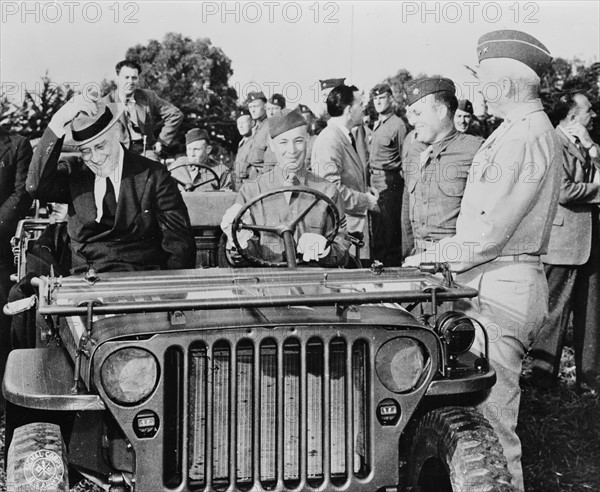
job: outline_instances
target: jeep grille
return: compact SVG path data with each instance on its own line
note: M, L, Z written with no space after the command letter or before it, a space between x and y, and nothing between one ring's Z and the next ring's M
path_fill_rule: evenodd
M187 353L188 389L188 454L187 479L190 487L224 489L232 485L237 489L245 490L259 484L264 489L297 487L304 482L314 487L343 485L352 475L359 479L367 476L371 468L368 432L369 348L366 341L358 340L351 343L337 336L329 339L313 337L306 340L291 337L283 340L263 339L260 343L245 339L234 345L222 340L211 343L205 341L192 343ZM175 440L165 443L164 462L165 483L179 482L172 456L181 456L181 445ZM176 388L181 382L182 357L170 355L167 350L166 387ZM179 419L166 413L166 425ZM179 406L171 399L170 408ZM173 354L182 353L178 347Z

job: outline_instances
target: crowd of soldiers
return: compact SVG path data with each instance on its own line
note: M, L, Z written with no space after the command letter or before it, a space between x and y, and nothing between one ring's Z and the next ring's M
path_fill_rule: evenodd
M545 45L527 33L505 30L484 34L477 46L480 82L497 86L498 98L488 102L489 111L504 122L484 140L473 127L473 104L457 98L454 81L442 77L414 79L405 84L408 125L394 112L394 96L389 84L378 84L369 93L378 116L372 127L364 124L363 92L339 78L319 81L327 113L318 119L306 104L291 110L282 95L251 92L245 101L247 109L236 121L241 139L232 169L213 159L210 135L196 127L185 134L186 154L165 166L157 160L164 146L172 145L183 116L175 106L137 85L141 67L130 59L117 64L117 89L98 101L77 97L56 113L33 154L25 138L2 136L2 170L14 168L10 184L2 174L0 220L3 242L2 303L7 299L12 261L7 240L34 199L68 204L69 259L56 270L67 275L88 270L109 271L194 268L195 243L182 193L222 189L237 191L237 201L223 216L227 258L233 266L246 266L253 257L279 262L286 253L268 233L232 232L232 222L244 205L267 191L282 191L261 202L245 220L273 225L293 217L308 204L305 194L314 189L329 200L314 207L299 220L293 239L302 261L329 267L368 264L377 259L387 266L415 266L423 262L448 262L460 283L477 288L478 298L461 300L456 308L482 323L490 333L489 355L497 373L497 383L479 407L499 435L516 487L523 491L520 442L515 432L520 398L519 378L525 353L533 346L535 384L545 388L555 384L569 313L573 311L578 390L600 391L598 341L600 251L598 247L598 204L600 200L600 148L588 134L595 116L585 92L574 92L561 98L559 123L554 129L539 100L540 77L553 60ZM61 156L63 143L77 146L78 155ZM335 206L340 215L336 228L327 208ZM13 331L13 346L26 346L26 341ZM478 337L472 350L483 351L484 340ZM159 135L154 134L157 120L163 121ZM45 249L56 254L50 241ZM22 282L12 291L27 288ZM2 350L11 344L3 338Z

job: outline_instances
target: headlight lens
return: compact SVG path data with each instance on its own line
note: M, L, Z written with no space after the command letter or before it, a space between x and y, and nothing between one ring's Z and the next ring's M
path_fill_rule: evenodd
M461 313L455 312L447 312L438 318L436 325L436 330L439 335L446 342L447 352L452 355L459 355L469 350L474 342L475 336L475 328L473 323L470 318Z
M401 393L409 391L417 387L424 374L428 356L426 351L420 342L410 337L394 338L382 345L376 355L376 372L383 385L389 390L396 393Z
M149 351L138 348L123 348L109 355L103 363L101 369L101 381L104 389L111 400L120 405L133 405L139 403L150 395L158 383L158 365L156 359Z

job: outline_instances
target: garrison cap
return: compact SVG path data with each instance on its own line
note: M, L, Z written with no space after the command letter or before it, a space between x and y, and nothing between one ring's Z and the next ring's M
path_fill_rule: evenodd
M268 102L275 105L279 106L283 110L286 106L286 101L284 96L280 94L275 93L270 97Z
M458 101L458 105L457 109L471 114L472 115L474 111L473 110L473 106L471 102L467 99L462 99Z
M448 92L454 95L456 91L453 81L447 78L434 77L432 78L421 78L409 81L405 83L405 89L407 96L407 105L410 106L427 95L440 92Z
M264 101L265 103L267 102L267 98L266 97L262 91L258 91L260 92L252 92L248 93L246 101L246 104L248 104L259 99Z
M494 58L511 58L521 62L532 69L539 77L549 67L552 61L552 57L548 49L538 40L534 37L524 32L513 30L499 30L485 34L479 39L477 49L478 58L480 62L485 59Z
M342 78L336 78L321 80L319 80L320 85L320 89L323 90L335 87L344 84L346 78Z
M210 139L208 134L206 130L196 128L192 128L186 133L185 137L186 141L186 146L196 141L205 140L210 145Z
M306 121L297 107L296 109L286 114L276 115L268 119L269 129L271 138L274 138L281 134L298 127L307 125Z
M304 104L298 104L300 105L296 108L302 113L309 113L314 115L313 111L306 105Z
M384 84L379 84L374 87L371 91L371 95L372 97L381 95L385 93L389 93L391 96L392 92L392 90L388 83L382 83Z

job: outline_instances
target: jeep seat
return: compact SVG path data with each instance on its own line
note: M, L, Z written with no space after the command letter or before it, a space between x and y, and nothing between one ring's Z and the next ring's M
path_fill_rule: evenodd
M196 267L214 267L218 266L218 253L219 243L222 233L220 226L221 220L227 209L233 205L237 197L237 193L230 191L220 190L217 191L186 193L182 195L189 212L190 219L196 241L197 252L196 261Z

